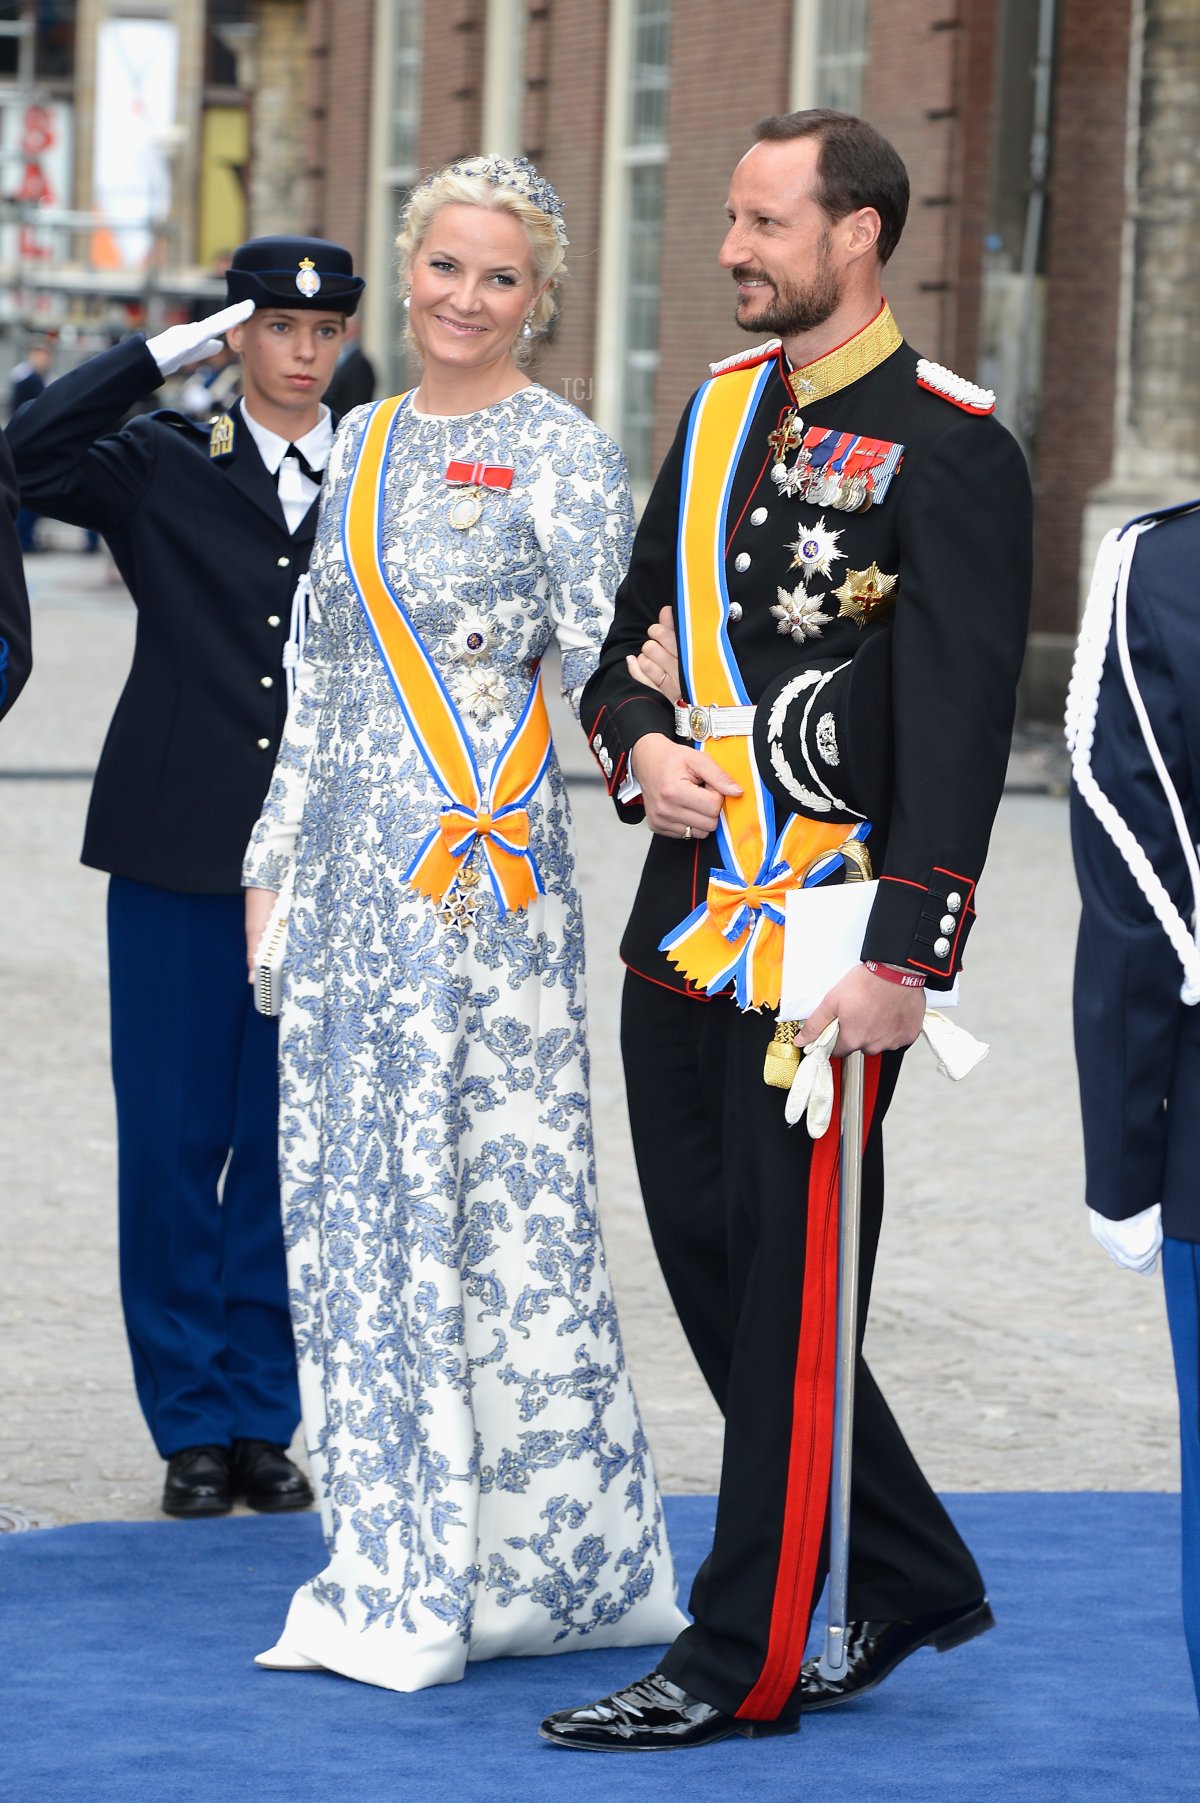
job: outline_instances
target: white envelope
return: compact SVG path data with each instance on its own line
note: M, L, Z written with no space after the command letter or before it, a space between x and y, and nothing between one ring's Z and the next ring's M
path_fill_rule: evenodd
M877 880L831 886L821 885L790 890L786 897L781 1003L778 1016L782 1019L807 1019L831 988L860 961L867 923L879 886ZM960 998L957 978L950 991L928 991L930 1002L940 1010L956 1004Z

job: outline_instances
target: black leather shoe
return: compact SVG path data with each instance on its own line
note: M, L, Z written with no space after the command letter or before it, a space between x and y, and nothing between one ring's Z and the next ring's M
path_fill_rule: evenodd
M235 1493L244 1499L249 1507L260 1512L278 1512L309 1508L315 1499L307 1478L287 1456L284 1448L262 1440L240 1439L233 1442L232 1471Z
M818 1660L809 1660L802 1668L799 1706L802 1713L831 1707L873 1689L913 1652L927 1645L942 1654L977 1637L995 1626L994 1616L985 1597L962 1608L896 1622L867 1621L847 1624L846 1642L847 1655L846 1674L833 1681L820 1676Z
M649 1751L706 1745L736 1733L749 1738L798 1732L797 1721L743 1721L689 1695L660 1672L656 1671L628 1687L591 1705L555 1713L540 1724L539 1735L556 1746L601 1751Z
M178 1516L208 1516L226 1513L232 1508L233 1500L229 1449L214 1444L179 1450L169 1458L161 1505L164 1512Z

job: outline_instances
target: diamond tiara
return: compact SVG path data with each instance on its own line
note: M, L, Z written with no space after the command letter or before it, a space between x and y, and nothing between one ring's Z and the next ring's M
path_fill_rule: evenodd
M445 172L464 177L481 178L495 186L506 188L520 194L545 214L551 221L559 244L564 247L568 245L562 204L554 188L541 176L533 163L524 156L509 158L494 155L473 157L449 164ZM429 183L436 180L437 176L428 178Z

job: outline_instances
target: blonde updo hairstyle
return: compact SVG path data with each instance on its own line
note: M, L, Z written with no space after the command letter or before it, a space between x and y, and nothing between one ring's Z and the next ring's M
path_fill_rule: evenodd
M508 213L521 222L530 246L535 287L546 284L534 305L529 336L518 334L512 350L515 363L526 363L558 311L558 290L568 274L564 249L551 216L517 188L504 185L473 171L470 162L442 169L413 190L402 216L401 228L395 242L403 290L407 288L409 270L430 229L437 212L445 205L457 203ZM419 350L410 328L405 331L410 346ZM472 159L482 165L487 159Z

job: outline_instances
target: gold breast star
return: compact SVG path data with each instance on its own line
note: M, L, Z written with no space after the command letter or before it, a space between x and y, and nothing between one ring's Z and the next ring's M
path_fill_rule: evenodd
M860 628L885 606L897 582L897 576L882 573L873 561L866 570L848 572L844 583L832 592L839 603L839 617L853 618Z

